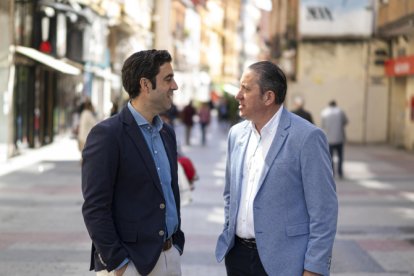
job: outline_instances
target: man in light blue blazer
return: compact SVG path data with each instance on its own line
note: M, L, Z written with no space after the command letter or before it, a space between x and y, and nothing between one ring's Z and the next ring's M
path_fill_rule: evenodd
M286 77L278 66L268 61L253 63L242 75L240 89L236 97L239 102L240 116L247 119L231 128L228 139L226 174L226 182L224 191L225 211L225 222L223 231L217 240L216 257L219 262L225 259L227 275L275 275L286 276L313 275L329 275L332 250L336 232L338 208L336 192L327 140L323 131L305 120L284 109L283 104L287 89Z

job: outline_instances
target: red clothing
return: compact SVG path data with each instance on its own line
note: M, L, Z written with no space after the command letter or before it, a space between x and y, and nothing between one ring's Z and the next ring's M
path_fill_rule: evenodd
M191 160L188 158L184 156L180 156L179 158L178 156L178 161L182 166L187 177L190 182L193 182L195 179L196 175L196 171L194 166Z

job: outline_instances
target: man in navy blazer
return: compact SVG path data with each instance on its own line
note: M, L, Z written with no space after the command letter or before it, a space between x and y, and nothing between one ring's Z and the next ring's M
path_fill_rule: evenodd
M92 240L91 270L97 271L97 275L160 275L181 275L180 257L184 246L184 235L180 227L180 200L177 179L177 150L175 134L170 126L163 124L158 114L166 111L171 107L173 92L177 88L171 64L172 59L167 51L149 50L135 53L125 61L122 71L123 86L130 96L130 100L120 113L96 125L89 134L82 155L83 159L82 170L82 189L84 200L82 211L87 229Z
M305 120L284 109L283 104L287 89L286 77L278 66L268 61L253 63L242 75L240 89L236 97L239 102L239 110L241 117L248 119L231 128L229 132L224 196L225 204L225 220L224 229L217 242L216 257L219 262L225 258L227 274L231 276L242 275L287 275L291 276L308 275L329 275L332 250L336 231L338 206L327 140L322 130Z

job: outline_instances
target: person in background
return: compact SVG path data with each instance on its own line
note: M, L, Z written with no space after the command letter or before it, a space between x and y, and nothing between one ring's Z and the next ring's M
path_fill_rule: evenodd
M195 114L196 116L196 111L194 107L193 106L191 99L190 102L183 108L181 116L183 124L185 125L185 139L186 145L190 145L191 131L194 124L194 120L193 118Z
M206 129L209 124L210 124L211 116L210 107L209 103L202 103L200 109L198 113L199 117L199 121L201 129L201 144L204 146L206 143Z
M80 114L79 122L78 137L77 135L78 141L78 146L80 151L82 152L88 135L93 126L95 126L98 121L97 120L94 113L95 111L93 106L90 100L86 99L83 104L83 108Z
M130 98L126 106L117 114L96 125L89 134L83 153L82 180L82 191L84 199L82 211L86 227L92 240L92 256L90 270L94 269L99 276L126 275L174 276L181 275L181 263L180 256L183 252L185 238L181 229L180 204L177 170L177 145L174 130L162 121L158 114L167 111L172 105L173 92L178 89L174 76L171 56L167 51L154 49L134 53L125 60L122 70L122 83Z
M220 128L227 133L229 129L229 105L228 101L225 97L221 97L219 100L217 108L218 115L217 117L219 124Z
M329 150L331 155L332 163L333 170L335 171L334 166L334 154L336 153L338 158L337 167L337 171L339 178L343 178L343 169L344 149L344 145L346 138L345 131L345 127L348 123L348 119L344 111L338 107L335 100L332 100L327 107L322 110L321 115L321 127L326 133L329 145Z
M171 108L166 112L166 114L169 118L169 123L174 129L175 125L175 121L179 113L176 105L173 103Z
M178 182L180 193L180 198L181 206L188 205L192 200L192 192L194 189L194 182L196 179L195 175L196 175L195 169L190 159L183 154L177 144L177 156ZM159 114L160 117L165 124L171 125L171 119L167 111Z
M227 147L227 157L224 194L224 208L225 218L223 233L219 236L216 248L216 257L218 261L224 260L228 276L245 275L263 276L268 275L329 275L332 251L337 225L338 205L327 140L322 130L287 111L283 105L287 89L286 77L278 66L268 61L262 61L250 65L242 75L240 83L240 91L235 95L239 103L240 116L246 120L233 126L229 131Z
M112 116L118 113L118 104L116 102L112 102L112 107L110 111L110 116Z
M305 103L303 98L299 96L296 96L293 101L295 107L293 111L291 112L305 119L311 123L313 123L313 119L311 113L303 108Z

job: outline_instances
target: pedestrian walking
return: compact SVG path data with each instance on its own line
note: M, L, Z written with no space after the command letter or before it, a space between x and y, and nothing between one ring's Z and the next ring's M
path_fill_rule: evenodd
M299 96L296 96L294 99L294 105L295 107L293 111L291 112L305 119L311 123L313 123L313 118L311 113L304 108L305 103L303 98Z
M84 200L82 211L87 229L92 240L92 257L90 269L97 271L97 275L151 275L157 276L172 275L181 275L180 256L183 252L184 242L184 235L181 230L179 189L177 181L177 146L174 130L167 124L163 124L158 114L167 111L172 105L173 90L178 89L171 64L172 59L169 53L163 50L148 50L134 53L125 62L122 69L122 83L129 96L130 100L120 112L95 126L89 134L83 154L82 179L82 189Z
M169 118L170 125L174 128L175 126L175 121L179 113L176 105L173 103L171 108L166 112L166 114Z
M98 122L95 116L95 111L93 106L90 100L86 99L83 104L82 106L82 110L80 114L79 123L78 135L77 137L79 150L82 152L83 149L87 138L87 136L92 128Z
M240 116L247 120L233 126L229 131L224 195L225 205L225 220L223 232L219 237L216 248L216 257L219 262L225 259L227 275L329 275L333 243L336 231L338 206L327 141L322 130L287 111L283 106L287 88L286 77L279 67L267 60L250 65L241 78L240 89L236 96L239 103Z
M322 110L321 115L321 127L325 132L328 140L333 170L335 171L334 160L334 154L336 154L338 158L337 163L337 172L339 177L343 179L343 169L344 149L344 145L346 138L345 131L345 127L348 123L348 119L344 111L338 107L336 101L332 100L327 107Z
M117 102L112 102L112 107L110 111L110 116L112 116L118 113L118 106Z
M200 109L198 113L199 117L199 121L201 130L201 144L204 146L206 143L206 130L208 126L210 123L211 117L211 113L209 103L202 103Z
M194 120L193 118L195 114L196 116L196 110L193 106L193 104L191 100L190 101L184 108L183 108L181 116L183 124L184 124L185 128L185 139L186 145L190 145L191 131L194 124Z

